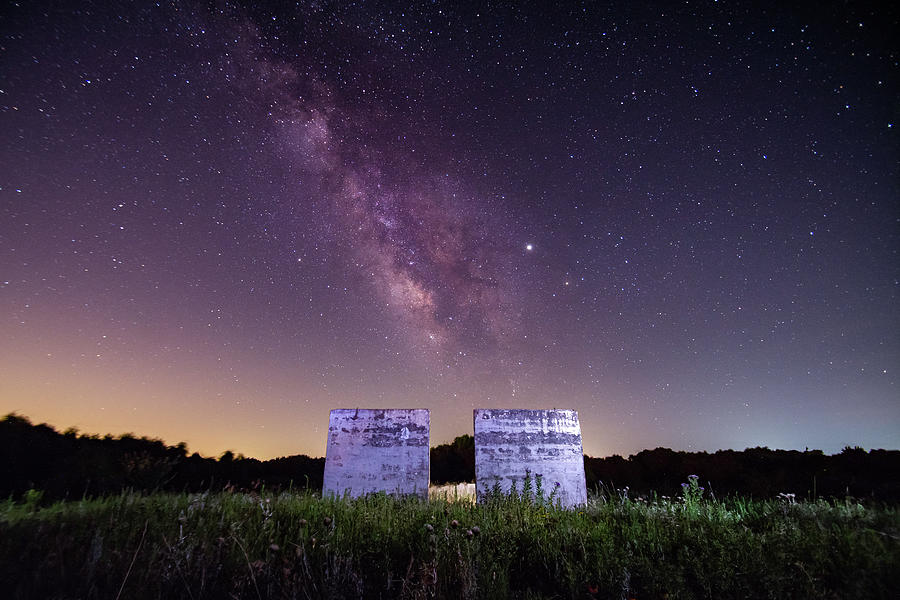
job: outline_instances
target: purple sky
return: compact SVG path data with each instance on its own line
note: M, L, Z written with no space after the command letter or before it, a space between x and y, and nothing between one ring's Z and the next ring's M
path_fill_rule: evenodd
M679 5L626 2L521 6L517 3L345 2L211 4L196 2L21 2L6 8L0 27L0 411L93 433L133 431L214 456L227 449L262 458L300 453L323 455L330 408L430 407L433 445L472 431L472 408L576 408L581 418L586 453L601 456L663 446L684 450L784 448L900 447L899 177L897 8L873 4L699 2Z

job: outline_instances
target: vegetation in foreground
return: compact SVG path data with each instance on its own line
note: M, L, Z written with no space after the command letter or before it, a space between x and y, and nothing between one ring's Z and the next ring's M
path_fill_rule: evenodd
M622 493L596 495L582 510L561 510L538 498L496 497L485 503L399 500L379 495L356 500L323 499L312 493L125 494L93 500L61 502L41 507L39 492L27 493L25 501L0 503L0 587L12 598L644 598L895 598L900 567L900 516L895 508L867 506L851 501L796 502L790 497L765 501L704 499L696 478L690 478L678 499L635 500Z

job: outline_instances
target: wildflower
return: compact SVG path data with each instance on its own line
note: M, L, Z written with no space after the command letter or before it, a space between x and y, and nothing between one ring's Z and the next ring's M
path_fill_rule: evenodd
M280 549L280 548L277 544L273 543L272 543L269 548L271 550L275 552L279 551Z
M472 529L468 529L466 532L466 534L467 538L471 539L474 535L474 533Z
M308 522L307 521L306 519L301 518L299 521L299 525L302 527L306 526Z
M690 474L692 475L688 475L688 479L699 479L699 476L694 474Z
M458 520L454 519L450 522L451 527L455 528L459 526L459 524Z
M433 529L434 529L432 525L428 523L427 522L424 526L425 530L429 532L429 533L433 531Z
M473 534L478 535L480 532L480 528L477 526L473 526L470 530Z
M325 526L331 525L332 521L331 517L327 516L325 516L323 520Z

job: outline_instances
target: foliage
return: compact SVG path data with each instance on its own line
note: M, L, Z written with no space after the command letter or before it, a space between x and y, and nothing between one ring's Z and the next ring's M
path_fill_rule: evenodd
M130 493L98 499L56 503L43 507L9 501L0 505L0 586L8 597L151 598L633 598L893 598L896 591L895 577L900 568L900 517L894 508L878 508L853 502L804 502L704 499L689 492L681 499L634 500L620 493L598 495L580 510L566 510L516 497L475 504L393 499L380 494L356 500L323 499L311 493L154 494L146 496Z
M470 435L462 435L455 438L451 444L444 444L431 448L430 454L431 474L431 481L435 484L470 482L475 481L475 455L474 438Z
M839 454L828 456L818 450L796 451L756 447L742 451L722 450L713 453L699 452L678 452L665 448L642 451L627 458L616 456L601 458L585 457L585 474L589 489L600 487L628 488L632 495L649 495L654 492L671 496L681 494L680 484L691 474L698 476L698 483L706 487L706 493L715 496L739 495L757 498L776 498L779 493L791 493L800 498L843 498L847 496L893 502L900 502L900 450L872 450L868 452L859 448L846 448Z
M324 466L324 459L300 455L264 461L245 458L228 451L219 459L205 458L195 453L189 456L185 444L169 446L160 441L126 434L118 437L81 435L71 429L61 434L46 424L32 425L26 418L10 413L0 421L0 497L19 497L31 488L41 489L44 502L57 499L101 496L131 490L148 492L159 491L201 491L227 488L248 490L265 486L269 489L287 489L294 487L321 489Z
M43 502L66 498L96 497L131 490L147 492L270 489L321 489L325 459L300 455L261 461L227 451L218 460L188 453L185 443L169 446L160 441L126 434L118 437L80 435L73 429L61 434L46 424L32 425L27 418L12 414L0 419L0 498L12 496L19 499L29 488L41 489ZM680 493L680 483L693 473L712 496L738 495L773 499L780 493L808 499L853 497L870 500L900 502L900 451L849 449L830 457L817 450L803 452L755 448L739 451L686 453L662 448L643 451L626 459L619 456L584 459L587 487L627 487L632 495L648 495L653 492L674 497ZM436 484L475 480L474 438L463 434L450 443L431 448L431 482Z

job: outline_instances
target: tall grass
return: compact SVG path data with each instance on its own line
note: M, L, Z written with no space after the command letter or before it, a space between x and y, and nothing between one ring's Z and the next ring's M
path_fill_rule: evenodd
M891 507L866 507L852 501L802 503L740 499L717 501L686 495L677 499L633 500L622 494L600 494L579 510L564 510L518 498L494 498L483 504L434 499L428 502L373 496L357 500L323 499L313 494L134 494L41 506L39 496L0 504L0 587L8 598L621 598L896 598L900 568L900 515Z
M476 500L476 491L474 483L451 483L447 484L430 486L428 497L432 500L444 500L452 502L465 502L474 503Z

